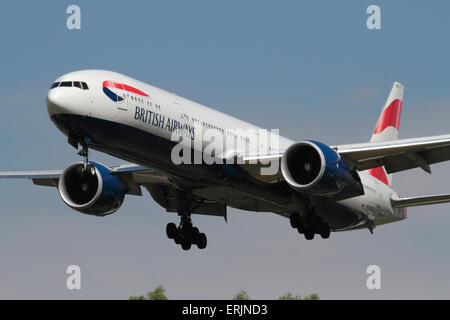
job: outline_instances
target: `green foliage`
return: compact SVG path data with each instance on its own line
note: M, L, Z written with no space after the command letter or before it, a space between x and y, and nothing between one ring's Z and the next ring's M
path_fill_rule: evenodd
M299 295L294 296L289 292L279 297L279 300L301 300L301 296Z
M130 296L128 300L169 300L165 294L165 290L162 286L158 286L152 291L148 292L146 296L142 295L138 296ZM318 300L320 299L319 295L315 293L305 296L302 299L301 295L297 295L293 296L291 292L289 292L279 297L279 300ZM245 290L241 289L233 298L233 300L251 300L248 294Z
M238 294L236 294L233 298L233 300L251 300L251 299L245 290L240 290Z
M321 298L317 295L319 294L314 293L310 295L306 296L302 298L301 295L298 295L294 296L289 292L279 297L279 300L318 300Z
M303 300L320 300L320 298L318 294L314 293L312 294L304 297Z
M128 299L131 300L168 300L167 296L165 294L165 290L162 286L158 286L152 291L148 292L146 296L132 296Z
M147 293L147 300L168 300L167 296L165 294L165 289L161 286L159 286L154 289L156 290Z

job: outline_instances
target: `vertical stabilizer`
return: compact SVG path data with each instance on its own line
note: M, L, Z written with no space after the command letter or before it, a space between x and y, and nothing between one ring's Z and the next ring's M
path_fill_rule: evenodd
M403 99L404 87L401 83L395 82L380 115L372 136L370 142L379 142L396 140L398 136L400 121ZM392 175L387 175L384 167L378 167L369 170L369 173L384 183L390 185L392 181Z

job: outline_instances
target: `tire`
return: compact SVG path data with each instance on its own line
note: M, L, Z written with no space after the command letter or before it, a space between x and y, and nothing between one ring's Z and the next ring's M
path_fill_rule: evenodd
M205 249L207 245L207 238L205 234L203 233L199 233L197 239L197 244L196 242L198 248L201 249Z
M192 232L195 238L196 237L200 234L200 233L198 228L196 227L195 226L192 230Z
M330 236L330 229L328 224L324 223L321 225L321 229L320 234L323 239L328 239Z
M297 228L299 234L303 234L305 230L305 228L300 224Z
M181 246L183 250L190 250L192 244L191 243L189 240L190 239L183 239L181 242Z
M166 233L168 238L170 239L174 239L178 233L178 230L175 224L173 223L168 223L166 227Z
M181 243L181 237L177 234L174 238L174 242L178 245L182 244Z
M298 228L298 215L296 213L292 213L294 214L291 214L290 219L289 218L291 227L295 229L296 228Z
M304 235L306 240L313 240L314 238L314 234L315 236L314 232L313 232L310 230L305 230Z

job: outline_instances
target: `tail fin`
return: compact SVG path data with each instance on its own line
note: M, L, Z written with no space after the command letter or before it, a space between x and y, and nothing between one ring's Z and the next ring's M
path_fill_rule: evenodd
M372 136L370 142L379 142L396 140L398 136L404 90L404 86L396 81L393 86L383 109L380 115ZM369 170L369 174L375 177L384 183L390 185L392 181L392 175L387 175L384 167L378 167Z

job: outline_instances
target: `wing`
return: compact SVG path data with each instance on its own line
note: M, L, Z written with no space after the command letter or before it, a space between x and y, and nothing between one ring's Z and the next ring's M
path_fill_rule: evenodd
M136 195L142 195L140 188L140 185L153 184L169 184L168 178L165 172L133 164L123 164L123 165L111 167L112 172L118 176L127 186L127 194ZM60 175L62 174L63 170L46 170L44 171L30 171L8 172L0 172L0 179L27 179L32 180L35 185L57 187L58 185Z
M393 173L419 167L431 174L430 164L433 164L445 161L450 160L450 135L437 136L390 141L375 143L369 143L342 145L333 147L340 155L358 170L364 170L381 166L385 166L387 173Z
M6 172L0 172L0 179L28 179L32 180L34 184L38 185L51 186L56 187L60 176L63 170L48 170L46 171L28 171Z
M391 198L390 202L391 200L392 207L397 208L405 208L407 207L418 206L436 204L445 203L450 202L450 194L445 194L441 195L421 196L420 197L398 198L399 199Z
M429 165L450 160L450 135L437 136L397 140L374 143L364 143L333 146L331 148L337 151L351 167L361 171L382 166L384 166L388 174L415 168L421 168L427 172L432 173ZM279 152L274 154L256 154L239 156L236 161L242 169L250 176L262 182L274 182L278 181L282 178L280 170L276 171L272 171L272 174L261 174L261 170L269 170L270 166L280 168L280 161L283 156L283 152Z
M141 186L145 187L149 192L153 199L160 205L165 208L167 212L177 212L179 202L177 198L177 191L169 180L168 175L163 171L134 164L121 164L123 165L111 167L113 174L117 175L125 185L126 194L142 196ZM46 171L31 171L9 172L0 172L0 179L31 179L35 185L58 187L59 179L64 170L48 170ZM206 215L221 216L227 219L226 205L198 197L193 200L194 209L192 213Z

